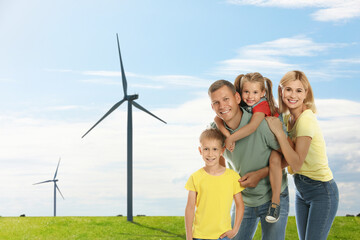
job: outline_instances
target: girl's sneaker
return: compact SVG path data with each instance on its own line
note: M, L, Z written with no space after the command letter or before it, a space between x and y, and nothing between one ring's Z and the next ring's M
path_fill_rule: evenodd
M269 207L268 213L265 219L268 223L275 223L279 220L280 214L280 205L279 205L275 203L271 203L271 205Z

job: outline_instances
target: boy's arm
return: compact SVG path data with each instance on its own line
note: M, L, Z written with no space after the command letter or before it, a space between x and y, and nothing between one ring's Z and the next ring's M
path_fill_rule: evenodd
M214 121L217 127L222 133L227 139L230 135L231 135L229 131L226 129L222 119L220 119L217 115L214 119Z
M236 194L235 193L234 198L236 210L235 221L232 230L226 232L219 237L221 238L227 237L231 239L238 233L243 216L244 212L244 205L242 197L241 192L240 192Z
M261 112L255 112L252 116L250 122L232 134L228 137L227 138L225 144L226 142L226 146L229 150L230 145L231 146L237 141L248 136L254 132L258 128L262 121L263 120L265 119L265 113Z
M196 202L196 192L192 191L189 191L188 196L187 204L185 210L185 220L186 236L186 240L191 240L193 239L192 232L192 228L194 219Z

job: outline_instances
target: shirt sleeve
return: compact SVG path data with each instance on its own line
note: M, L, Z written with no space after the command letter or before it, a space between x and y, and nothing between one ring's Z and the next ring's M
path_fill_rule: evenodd
M299 122L298 123L296 127L296 137L307 136L313 138L315 134L317 123L316 117L310 111L310 113L303 116L298 119Z
M188 180L185 186L185 190L186 188L187 190L196 192L195 183L194 185L193 175L191 175Z
M252 109L253 114L257 112L261 112L265 114L265 116L271 116L271 113L269 105L267 101L263 101L261 102Z
M233 177L233 195L234 195L244 190L246 188L241 187L240 183L237 181L240 179L240 175L234 171L233 174L234 172Z

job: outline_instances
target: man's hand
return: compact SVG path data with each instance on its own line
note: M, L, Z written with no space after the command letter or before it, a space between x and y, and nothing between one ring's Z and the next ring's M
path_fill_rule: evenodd
M258 183L262 178L258 171L255 171L247 173L239 179L240 185L245 188L252 188L256 187Z
M220 236L220 239L222 239L226 237L229 237L227 238L231 239L238 233L233 230L230 230L224 233Z

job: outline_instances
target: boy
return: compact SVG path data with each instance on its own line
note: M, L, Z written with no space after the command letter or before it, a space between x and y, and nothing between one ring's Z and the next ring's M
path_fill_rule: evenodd
M244 204L240 193L244 188L241 187L238 181L241 177L236 172L221 165L219 161L225 149L224 144L224 137L220 131L216 129L206 129L200 136L200 142L199 151L205 163L205 166L191 175L185 187L189 191L187 205L185 211L186 240L199 239L230 239L236 235L240 226L244 211ZM235 223L232 229L230 211L233 200L235 201L236 211Z

